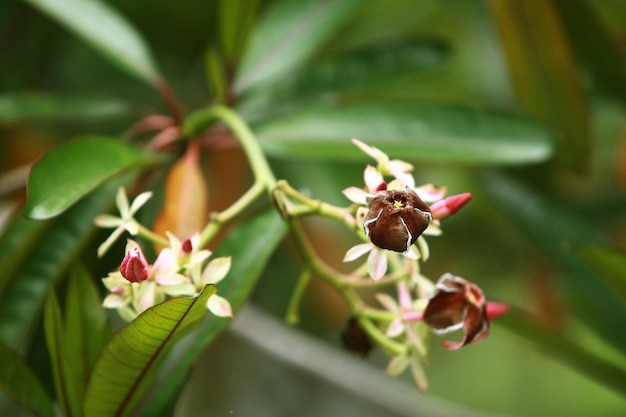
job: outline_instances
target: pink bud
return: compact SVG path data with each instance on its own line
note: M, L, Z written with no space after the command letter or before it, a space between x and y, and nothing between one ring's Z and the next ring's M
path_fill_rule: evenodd
M508 312L509 308L510 308L508 304L494 301L487 301L486 306L486 312L487 316L491 321L503 315Z
M149 265L144 256L140 248L135 246L129 250L127 254L124 258L120 266L120 271L123 277L127 279L130 282L139 282L144 281L149 278Z
M464 206L472 197L471 193L464 193L457 195L451 196L443 200L441 200L435 203L430 207L432 212L433 219L442 219L454 214Z
M193 248L192 242L190 238L188 238L184 240L184 241L181 248L183 253L188 254L192 252Z

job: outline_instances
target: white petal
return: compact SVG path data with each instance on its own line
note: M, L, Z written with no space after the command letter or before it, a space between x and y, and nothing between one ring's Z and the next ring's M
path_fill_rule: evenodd
M183 284L187 283L191 285L190 279L178 273L173 273L171 274L159 274L155 277L155 281L162 286L170 286ZM193 294L194 290L190 293Z
M369 146L357 139L353 138L352 143L356 145L358 147L364 152L373 158L378 161L380 159L388 159L387 155L378 149L374 147Z
M116 194L116 205L120 213L122 218L125 219L129 216L129 204L127 195L124 187L119 187Z
M98 247L97 254L98 257L102 257L119 237L121 236L124 231L124 229L120 227L120 228L115 229L111 235Z
M385 252L373 247L368 257L367 264L369 273L373 280L377 280L383 277L387 269L387 256Z
M419 187L414 188L414 190L418 195L421 199L428 203L434 202L443 199L447 191L447 187L443 186L436 186L432 184L426 184Z
M438 236L442 234L442 231L438 224L437 225L434 221L429 224L427 228L423 233L424 234L430 236Z
M143 192L136 197L132 203L129 209L129 213L131 216L133 215L152 197L153 193L151 192Z
M153 265L153 270L158 274L164 274L174 272L178 270L177 260L173 252L170 248L163 248L159 254Z
M398 304L395 299L388 294L384 293L377 293L376 292L375 297L380 304L386 309L389 311L394 312L398 311Z
M232 317L232 309L229 302L225 298L221 297L216 294L212 294L207 303L207 308L215 315L219 317Z
M120 226L124 222L121 218L108 214L97 215L93 223L100 227L105 228L114 228Z
M221 257L212 260L205 268L202 274L202 282L204 285L209 284L215 284L219 282L226 276L230 269L231 265L231 257Z
M393 357L387 366L385 370L386 373L391 376L397 376L404 372L409 364L409 358L405 355L399 355L394 357Z
M355 187L354 185L343 190L342 193L351 201L358 204L367 205L367 197L371 195L360 188Z
M374 167L368 164L364 172L364 181L369 192L371 193L375 193L379 185L385 181L381 173Z
M136 290L133 299L133 303L137 311L142 312L148 308L152 306L157 302L157 298L155 293L156 287L156 283L151 280L146 280L139 283L135 286Z
M400 335L404 332L405 328L404 323L403 325L402 320L398 319L395 319L391 324L388 329L385 335L392 338Z
M160 287L160 290L164 293L168 295L175 296L179 296L184 295L191 296L196 293L196 289L194 285L189 282L186 282L175 285L165 285Z
M420 236L417 240L417 245L419 249L419 251L423 260L423 263L427 261L429 257L429 247L426 240L423 236Z
M362 256L373 248L373 245L370 243L365 243L361 244L358 244L350 248L346 253L343 259L343 262L349 262L357 259Z
M127 305L130 300L128 298L124 298L116 294L110 294L105 297L102 306L106 308L114 308L116 309L124 306Z

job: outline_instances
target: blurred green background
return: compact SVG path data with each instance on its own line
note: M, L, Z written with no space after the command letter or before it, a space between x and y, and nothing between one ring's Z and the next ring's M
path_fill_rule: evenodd
M382 101L446 104L518 113L547 125L563 137L582 135L559 145L557 158L512 166L390 154L414 163L417 182L447 185L451 194L473 192L473 202L444 224L444 235L428 239L432 255L423 272L433 280L449 271L478 283L489 297L529 310L544 324L612 363L626 368L623 321L607 330L581 318L588 308L602 316L603 304L584 304L586 286L568 285L570 270L559 253L559 242L567 245L574 233L580 243L598 243L616 250L626 251L626 157L625 100L626 0L552 1L562 20L575 67L556 66L537 70L547 86L557 85L575 73L585 97L580 107L566 86L537 106L536 87L515 64L514 43L498 23L497 0L367 0L352 7L329 38L310 56L311 78L290 76L237 97L234 104L271 144L271 121L309 104L328 109L337 104ZM543 351L508 327L495 322L488 340L453 352L438 347L442 339L435 337L428 373L430 391L424 396L415 389L408 377L397 380L383 376L385 358L379 352L364 360L342 351L339 335L350 314L331 289L316 281L307 292L299 327L275 326L283 315L300 268L298 257L288 239L274 256L257 285L251 302L257 310L247 310L201 357L173 412L178 416L445 416L499 415L508 416L625 416L625 396L559 361L554 351ZM154 90L116 69L90 47L26 3L12 1L0 3L0 169L2 175L2 226L17 201L23 201L26 171L19 169L53 146L81 134L94 132L121 135L141 115L165 110ZM219 99L219 87L206 72L206 47L215 44L220 32L214 1L115 1L107 2L125 16L147 40L164 74L188 111ZM363 160L340 161L289 155L270 146L270 161L278 176L318 198L340 205L348 204L340 190L362 183ZM382 66L378 82L361 85L345 77L343 57L357 50L365 68L370 50L386 43L399 44L415 40L420 44L415 68L408 71ZM213 207L222 209L249 176L236 151L224 150L210 156L208 165L229 165L228 177L211 176ZM322 256L338 268L353 238L327 221L312 220L307 223ZM10 96L25 92L86 99L89 103L59 106L41 101L31 116L16 111ZM535 41L530 57L559 56L550 40L553 27L530 13L523 19L527 31L546 43ZM260 23L274 2L266 1L257 9ZM101 266L104 275L114 264ZM302 1L304 13L312 3Z

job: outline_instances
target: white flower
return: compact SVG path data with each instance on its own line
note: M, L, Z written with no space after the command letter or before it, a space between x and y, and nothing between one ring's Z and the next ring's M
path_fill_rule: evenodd
M125 230L133 236L137 234L140 226L134 218L134 216L137 212L152 196L152 192L145 192L138 195L133 202L129 205L127 194L124 188L120 187L117 192L116 197L116 205L120 214L120 218L109 214L103 214L96 217L93 222L98 226L105 228L115 228L111 234L99 247L97 252L98 257L102 257L110 247L122 234Z

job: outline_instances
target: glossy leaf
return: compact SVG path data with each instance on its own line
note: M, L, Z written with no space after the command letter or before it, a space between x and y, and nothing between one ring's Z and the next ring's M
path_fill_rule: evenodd
M350 138L355 137L369 144L385 150L390 156L413 160L493 164L519 164L543 161L549 158L554 148L551 133L539 124L507 114L454 106L394 102L390 103L349 105L332 107L306 109L255 127L263 147L269 154L276 156L333 159L365 159L365 155L351 143Z
M608 249L600 246L592 245L583 245L574 248L575 253L582 257L588 263L593 266L596 271L603 277L604 281L613 291L617 295L626 303L626 253L620 251Z
M198 297L179 297L170 299L148 309L114 335L105 346L95 365L85 398L84 416L89 417L122 416L133 415L145 392L153 382L153 378L163 359L174 344L203 320L209 313L206 307L207 300L216 290L215 286L207 285ZM218 321L216 317L211 317L207 322Z
M65 338L61 310L54 291L49 291L44 306L44 326L45 330L46 344L49 354L56 394L62 411L65 417L79 416L80 411L81 399L79 395L80 389L77 378L75 378L73 365L76 360L80 361L80 357L69 358L66 353L64 344Z
M60 146L45 154L32 168L28 186L28 200L25 210L25 216L36 219L45 219L58 215L100 185L111 178L127 170L143 166L154 160L136 148L115 139L103 137L85 137Z
M178 160L169 170L165 182L165 191L163 207L154 224L153 228L155 232L163 236L167 230L182 240L203 229L208 219L209 209L209 200L208 189L200 163L200 142L194 141L189 146L185 155Z
M24 0L61 24L81 38L114 64L131 75L149 84L156 84L160 77L152 58L151 53L140 35L125 18L112 8L108 3L97 0Z
M78 255L85 244L90 240L95 228L93 224L94 217L111 207L117 188L129 178L127 177L104 185L59 217L40 238L25 260L11 277L0 298L0 340L19 351L23 348L27 341L33 326L37 321L42 308L45 296L50 286L64 275L73 259Z
M16 274L18 269L24 260L30 256L30 251L38 244L41 237L51 225L54 221L36 221L27 219L19 214L12 219L10 224L2 233L0 237L0 270L0 298L6 286Z
M612 95L616 100L626 101L626 67L623 63L623 55L617 42L612 39L599 16L587 0L554 0L559 11L568 34L572 41L572 45L577 55L587 68L593 79L594 84L607 94Z
M538 325L536 320L523 311L512 307L509 312L496 320L494 324L504 326L510 331L517 334L534 345L543 352L600 382L622 394L626 391L626 370L623 366L619 366L603 357L598 356L584 349L562 335Z
M46 121L75 120L83 121L88 120L99 121L124 116L129 113L130 108L127 104L117 100L80 97L61 97L40 93L22 93L20 94L8 94L0 95L0 124L12 123L26 121Z
M493 173L482 180L486 195L497 208L527 234L533 243L563 269L563 278L559 282L569 306L581 320L597 331L599 335L618 349L626 352L626 333L614 330L621 328L626 321L626 306L618 295L608 286L599 272L594 266L576 254L574 248L580 245L590 244L605 245L604 239L600 237L582 220L569 213L567 209L554 205L517 182Z
M229 274L219 285L219 294L229 300L235 316L250 295L270 257L285 235L287 227L274 209L270 208L247 220L231 232L215 252L213 257L232 256L232 264ZM186 379L191 366L201 353L229 323L229 319L217 319L206 322L172 351L164 365L159 377L160 386L155 386L142 412L144 416L154 415L168 403Z
M331 36L361 2L357 0L336 1L332 0L307 0L295 2L290 0L280 0L271 3L262 17L256 30L252 32L250 45L243 59L235 88L239 93L262 84L281 82L286 75L302 68Z
M40 381L25 361L4 343L0 343L0 387L4 393L22 407L23 410L30 415L42 417L54 417L55 415L52 400Z
M225 61L227 72L233 72L236 68L245 50L249 36L254 24L262 4L262 0L221 0L217 2L217 17L218 21L213 23L217 25L220 50Z
M589 109L581 81L563 25L553 1L537 0L491 0L489 3L497 26L517 97L521 107L526 113L549 124L555 129L562 133L559 137L558 161L569 168L583 170L587 167L590 147L589 128Z
M258 91L243 97L242 103L238 106L243 116L251 120L259 120L275 114L292 111L293 107L301 107L303 103L320 102L325 103L346 100L353 102L374 95L378 97L385 94L390 84L396 84L403 78L423 70L441 65L448 55L449 47L441 38L425 38L406 39L382 42L322 60L318 60L299 73L266 90Z

